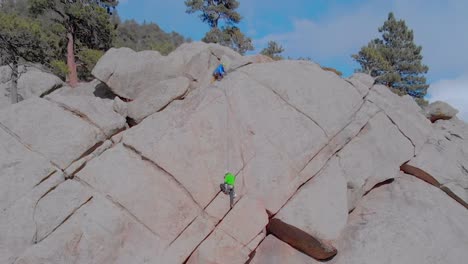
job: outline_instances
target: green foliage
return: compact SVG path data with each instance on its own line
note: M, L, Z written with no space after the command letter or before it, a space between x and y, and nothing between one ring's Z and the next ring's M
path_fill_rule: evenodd
M176 32L168 33L164 32L156 23L145 23L141 25L133 20L129 20L120 24L117 29L117 35L113 45L116 47L128 47L136 51L147 50L158 50L161 54L166 55L188 40Z
M321 66L322 69L326 71L334 72L336 74L341 77L342 76L342 72L334 68L329 67L325 67Z
M93 76L91 74L92 70L98 61L104 54L105 53L101 50L97 50L85 48L84 49L78 52L78 56L80 63L81 61L80 68L80 78L83 79L89 79Z
M106 50L112 47L113 40L115 36L114 26L111 21L110 9L114 7L119 2L115 1L79 0L71 0L67 1L59 0L29 0L29 9L32 15L44 18L44 23L49 26L60 40L60 48L55 56L56 59L67 58L71 83L75 83L77 78L75 67L76 51L82 51L87 49L102 50ZM80 72L80 76L86 76L89 71L86 67L80 67L85 72ZM73 43L72 49L67 49L67 43Z
M8 64L12 69L12 77L11 75L12 85L10 91L11 103L18 103L17 82L19 73L18 70L18 65L21 59L23 61L44 63L47 61L49 48L47 42L47 35L43 32L42 28L38 22L26 17L22 17L13 12L14 13L8 13L0 12L0 58L2 64Z
M186 12L190 14L198 12L201 12L200 18L204 22L208 23L211 28L217 28L219 24L219 20L224 20L230 27L240 22L241 18L240 14L236 10L240 5L238 1L234 0L186 0L185 4L187 8Z
M217 43L221 45L229 47L241 54L245 54L246 51L255 49L253 48L252 41L250 38L244 36L242 32L236 27L226 27L221 30L217 28L214 28L209 31L202 40L207 43Z
M264 55L268 56L275 60L280 60L284 58L281 55L281 54L284 50L284 48L276 42L274 41L269 41L267 47L263 49L260 53Z
M425 96L428 87L424 74L428 72L428 67L422 64L422 54L421 56L422 47L415 44L413 31L408 28L404 20L396 20L392 12L390 13L387 20L378 30L382 35L382 39L375 39L369 42L367 46L362 47L358 54L351 55L362 67L356 71L364 72L376 77L376 82L382 84L386 85L399 94L410 94L414 97L421 98Z
M207 43L217 43L229 47L243 55L247 50L253 50L252 40L244 35L235 24L238 24L242 18L236 10L240 5L238 1L234 0L186 0L185 4L187 8L186 12L190 14L198 12L201 12L200 17L202 21L207 23L211 28L202 40ZM224 26L220 28L219 27L220 20L224 21Z
M0 55L4 64L8 64L14 61L21 59L31 62L38 62L43 63L47 61L47 56L49 51L47 34L42 29L42 28L38 22L32 19L20 16L14 13L8 13L0 12Z
M68 67L64 61L62 60L52 60L50 63L50 67L53 73L59 77L63 79L65 79L65 78L69 72L68 71Z

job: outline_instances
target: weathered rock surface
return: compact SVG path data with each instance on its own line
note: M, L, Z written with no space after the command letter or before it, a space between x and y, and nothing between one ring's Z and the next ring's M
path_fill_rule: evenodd
M392 92L386 87L381 85L375 85L372 89L367 98L370 101L374 103L383 110L390 119L398 128L412 143L415 148L415 155L419 152L432 131L430 122L424 116L421 112L421 109L411 97L407 95L402 97L400 97Z
M352 210L363 195L377 184L386 180L393 178L399 170L400 166L413 157L414 149L411 143L398 129L385 114L381 112L371 119L368 123L358 135L337 154L338 163L342 170L347 180L348 196L348 209Z
M279 61L280 62L255 65L250 65L239 70L245 73L261 85L271 90L281 98L294 107L322 128L327 136L332 137L345 125L352 115L359 107L362 102L362 97L352 85L335 75L331 75L321 69L318 65L307 62ZM287 78L283 74L286 70L289 72ZM329 111L330 105L333 105L333 111Z
M65 87L42 98L29 99L0 111L0 263L32 264L41 263L162 263L166 264L285 263L396 263L458 263L468 257L463 247L468 244L467 200L468 126L455 117L432 124L409 96L399 97L364 74L357 74L345 80L313 63L302 61L272 61L263 57L242 56L227 48L214 44L196 42L183 45L166 57L152 51L136 52L129 49L111 49L100 61L92 73L99 79L72 89ZM219 186L227 170L237 175L235 189L237 196L232 209L229 205L229 196L221 192ZM221 62L225 62L229 73L222 81L211 82L212 70ZM107 86L116 93L98 93L98 88ZM399 175L401 169L417 177Z
M23 100L36 97L42 97L58 89L64 85L63 81L61 79L54 75L32 66L25 66L21 65L18 70L19 72L19 77L17 85L17 89L19 100ZM11 68L8 66L0 66L0 109L11 105L11 100L9 96L10 90L12 84L11 79Z
M368 94L370 88L374 85L375 81L374 78L369 75L361 73L356 73L351 76L351 77L347 79L358 91L362 96L364 96Z
M55 172L38 185L33 188L25 195L21 197L8 207L0 209L0 263L13 263L16 258L29 248L33 246L36 241L38 232L37 225L35 218L36 209L39 202L44 197L61 183L65 180L62 173ZM54 205L50 206L49 208L43 208L51 212L57 212ZM63 208L63 204L59 206Z
M181 98L188 90L190 83L189 79L182 77L166 80L155 84L153 88L147 89L140 93L136 99L128 104L128 116L137 122L141 122L145 118L150 115L159 111L169 104L169 103L178 98Z
M42 97L46 95L56 89L60 88L63 84L62 80L56 76L52 74L36 70L30 70L20 75L18 82L18 93L25 99L36 97Z
M143 263L155 260L163 250L163 246L157 236L148 231L128 214L104 197L96 195L79 209L64 223L54 232L41 242L31 247L16 259L15 264L27 264L48 263L52 264L73 263L88 263L92 264L109 263L125 264L130 263Z
M0 210L4 209L12 205L15 201L28 193L36 186L57 170L50 164L46 158L30 150L9 134L0 126Z
M257 249L255 255L250 264L281 264L285 263L292 264L317 264L321 262L315 260L295 249L286 243L283 242L272 235L268 235L265 239L260 245Z
M35 151L42 154L60 168L64 169L74 161L78 159L90 149L99 142L102 142L105 136L100 129L90 124L81 118L44 99L34 98L19 103L0 111L0 124L12 134L21 142Z
M115 94L128 99L135 99L138 93L150 87L167 76L162 72L163 65L158 63L158 59L162 56L156 51L148 51L136 52L128 48L112 48L99 60L92 72L95 77L106 84Z
M192 220L198 215L200 210L187 192L168 174L150 162L144 160L136 153L120 144L90 162L83 170L78 173L77 177L87 183L100 192L108 195L111 199L124 207L155 235L168 244L177 237Z
M437 101L430 104L424 109L426 113L426 115L431 122L434 122L438 120L447 120L451 119L456 116L456 115L459 111L447 103L441 101Z
M121 130L125 127L126 121L121 115L114 111L112 101L104 100L100 98L85 96L57 96L49 96L49 100L55 103L61 107L79 116L92 125L98 128L109 138L113 135Z
M157 51L146 51L136 52L128 48L110 49L98 62L92 73L95 77L108 85L113 92L121 97L134 100L144 90L157 88L157 84L162 81L180 76L186 77L201 84L206 85L210 84L212 72L220 61L223 55L227 56L232 59L241 57L240 55L229 49L216 44L208 44L197 42L190 44L184 44L167 56L161 56Z
M338 247L339 254L330 263L362 264L379 263L459 263L468 257L466 246L468 242L468 211L441 191L411 176L401 175L391 184L383 186L372 191L361 201L359 205L351 214L342 238Z
M418 155L402 167L403 170L447 191L457 199L468 209L468 142L463 139L468 138L468 127L464 122L455 120L441 120L434 123L435 130Z
M274 218L297 228L326 243L338 238L342 230L346 224L348 214L347 195L347 184L345 176L336 159L333 159L322 172L313 178L298 190L298 191L291 199L278 213ZM285 224L284 228L288 228Z
M115 94L111 91L107 85L96 79L92 81L87 83L80 83L75 87L73 88L69 86L64 86L51 93L51 95L74 96L87 96L98 97L104 99L115 99Z

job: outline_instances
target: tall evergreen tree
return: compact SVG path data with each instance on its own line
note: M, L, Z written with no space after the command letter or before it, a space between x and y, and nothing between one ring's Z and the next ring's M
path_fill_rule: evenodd
M190 14L201 12L200 17L202 21L207 23L210 27L210 31L206 33L206 34L202 41L209 43L217 43L231 48L242 54L249 50L253 50L252 40L244 35L236 25L240 22L242 18L236 10L240 4L237 0L186 0L185 4L187 8L186 12ZM220 26L220 21L224 21L224 25Z
M106 50L112 46L112 42L114 35L114 27L110 20L110 10L119 2L115 1L81 0L30 0L30 10L32 14L39 15L45 14L55 26L62 27L62 38L66 44L66 54L68 70L68 78L71 86L76 86L78 79L76 59L78 51L85 49Z
M0 12L0 52L1 64L5 64L10 66L12 70L12 84L10 88L11 103L18 103L17 82L19 77L18 66L20 61L24 61L36 63L45 63L49 57L48 51L50 46L48 42L49 39L38 22L26 17L22 17L14 13L8 13Z
M269 41L267 47L263 49L260 53L264 55L268 56L275 60L280 60L284 58L281 55L281 54L284 50L284 49L281 45L274 41Z
M361 67L358 71L364 72L376 77L376 82L382 84L386 85L399 94L408 94L416 98L422 99L426 94L428 86L424 74L428 72L428 67L422 63L423 56L421 55L422 47L415 44L413 31L408 28L404 20L396 20L394 13L389 13L387 21L384 22L383 26L378 29L382 35L382 39L374 39L366 46L362 47L358 54L351 56L359 63Z

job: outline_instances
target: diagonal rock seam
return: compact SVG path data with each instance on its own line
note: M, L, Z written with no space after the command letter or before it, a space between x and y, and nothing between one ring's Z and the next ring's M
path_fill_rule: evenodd
M392 124L396 126L396 127L402 135L408 139L412 145L414 150L414 154L413 157L417 156L416 155L416 146L410 137L405 134L398 125L386 112L386 111L379 106L370 100L368 99L366 100L372 103L378 107L387 117L391 122Z
M448 188L445 186L441 184L431 175L425 171L420 168L415 167L406 163L402 165L400 169L407 174L411 175L436 187L443 191L449 196L467 209L468 209L468 203L454 193Z
M281 96L280 94L270 87L268 85L264 84L251 76L248 73L244 72L240 72L245 75L258 84L268 89L269 90L278 97L284 102L288 105L311 121L322 130L322 131L327 138L329 138L329 137L326 132L318 123L305 113L292 104Z
M84 180L78 177L74 177L73 181L74 180L80 183L84 186L88 188L89 188L95 192L100 194L117 207L121 209L124 212L131 218L156 237L159 238L161 237L138 218L129 210L124 206L117 201L116 201L109 195L107 195L94 188L94 187Z
M46 98L46 100L56 105L65 110L78 117L92 126L96 128L107 138L111 135L107 135L99 125L92 121L88 116L77 109L75 109L66 105L66 104L55 101L51 98Z
M229 210L229 211L225 213L223 217L215 224L214 228L210 231L208 235L204 237L202 241L199 243L198 244L194 249L189 255L183 263L184 264L186 264L188 260L189 260L193 253L197 251L201 244L206 241L218 227L221 223L224 218L228 215L231 210ZM227 234L224 230L220 229L221 230L225 233ZM242 198L236 202L236 203L240 201ZM233 239L238 242L234 237ZM228 234L231 238L232 238L232 236ZM241 245L243 245L242 242Z
M45 159L51 163L54 167L59 168L61 167L59 166L43 154L40 152L36 150L28 144L24 143L18 135L12 131L10 129L0 122L0 128L1 128L8 134L12 137L19 143L32 152L36 153L37 154Z
M35 233L33 238L32 241L34 244L38 243L37 240L37 235L38 229L37 222L35 218L37 206L41 200L51 192L56 189L59 185L63 183L64 181L57 184L58 185L53 186L42 195L39 198L36 202L34 206L33 213L33 221L35 225Z
M192 195L181 182L180 182L170 173L154 161L146 157L140 152L134 148L134 147L124 143L122 143L123 146L134 153L141 157L142 160L147 162L151 164L151 165L159 170L163 171L166 174L173 180L174 180L177 185L188 195L197 207L201 210L203 210L203 207L196 201Z
M43 238L39 241L36 241L36 244L41 242L51 235L54 232L68 220L80 209L83 207L93 199L93 196L92 196L89 198L83 203L78 207L73 210L64 220ZM36 231L37 233L37 228Z

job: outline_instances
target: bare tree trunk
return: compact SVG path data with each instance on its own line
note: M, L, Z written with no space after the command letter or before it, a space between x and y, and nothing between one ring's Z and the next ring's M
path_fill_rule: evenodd
M75 60L74 47L74 41L73 32L68 32L67 35L68 40L67 51L67 64L69 72L68 75L69 83L71 87L76 87L78 83L77 68Z
M12 82L10 90L11 103L14 104L18 103L18 93L17 89L18 77L18 59L15 57L12 62L12 71L11 80Z

